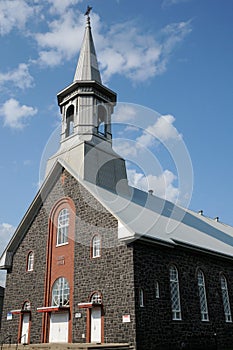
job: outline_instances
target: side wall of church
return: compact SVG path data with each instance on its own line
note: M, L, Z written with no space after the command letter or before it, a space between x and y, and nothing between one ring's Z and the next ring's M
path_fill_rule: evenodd
M221 272L225 275L228 285L229 298L231 305L231 310L233 310L233 265L232 261L214 256L180 248L174 248L164 247L157 245L148 245L135 241L134 246L135 280L137 345L137 350L152 349L164 350L171 349L194 349L198 350L223 349L228 349L232 347L233 339L233 322L225 322L222 294L220 280ZM169 281L169 267L172 265L176 266L179 277L179 284L182 320L172 321L170 284ZM199 267L204 273L209 316L209 321L201 321L200 304L199 293L197 281L197 271ZM139 290L141 287L144 292L144 307L140 307L139 302ZM159 298L156 298L156 282L158 282L159 288Z

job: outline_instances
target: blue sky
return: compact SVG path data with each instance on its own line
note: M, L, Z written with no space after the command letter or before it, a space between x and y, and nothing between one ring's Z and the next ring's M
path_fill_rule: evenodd
M233 109L233 3L229 0L147 0L143 1L117 0L29 0L0 0L0 7L0 109L1 171L0 191L2 200L0 219L0 252L3 249L31 202L38 189L40 164L43 151L51 134L59 124L59 111L56 100L56 93L72 83L85 26L84 12L88 4L94 7L91 18L94 39L101 72L105 84L118 93L118 101L126 103L122 107L129 119L124 121L130 122L130 108L136 104L155 110L161 114L154 123L143 124L144 129L154 132L163 141L168 139L172 146L177 140L186 146L191 159L193 171L193 190L189 207L196 211L203 209L205 215L212 217L219 216L221 221L233 225L232 201L233 193L232 181L233 177L232 151ZM144 136L143 131L128 128L116 129L115 136L140 140L156 157L159 163L158 173L147 171L156 194L161 195L166 192L168 199L176 200L179 192L179 170L172 153ZM145 190L145 175L129 164L130 182ZM118 149L124 157L131 159L133 147L123 147ZM166 181L166 189L161 192L159 188L164 186L164 177Z

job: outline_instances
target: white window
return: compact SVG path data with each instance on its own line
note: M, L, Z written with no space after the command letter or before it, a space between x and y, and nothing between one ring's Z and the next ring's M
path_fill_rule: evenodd
M100 293L98 292L97 292L93 294L91 298L91 300L92 304L97 305L103 304L102 303L102 297Z
M67 306L69 305L70 291L69 284L67 280L63 277L59 277L54 283L52 290L52 306Z
M158 281L156 281L155 286L155 296L156 298L160 298L159 284Z
M200 304L201 320L204 321L209 321L208 310L206 294L205 283L204 275L202 271L200 270L198 270L198 276L197 274L198 279L198 283L199 293Z
M72 104L68 109L66 115L66 137L67 137L73 134L74 132L74 107Z
M101 239L99 235L95 235L92 240L92 258L96 258L101 256Z
M31 305L29 301L26 301L24 304L22 309L24 310L22 311L30 311L31 309Z
M170 287L171 301L172 315L172 319L175 320L181 320L181 311L180 298L179 285L178 272L175 266L171 266L170 269Z
M144 307L144 292L142 288L140 288L139 291L139 305L140 307Z
M59 245L64 244L68 242L68 237L69 219L69 210L66 208L65 208L61 210L58 217L57 232L57 245Z
M27 262L27 271L33 271L34 267L34 253L32 252L31 251L28 255Z
M225 317L225 321L228 322L232 322L231 310L230 305L228 291L227 283L226 279L224 275L222 275L220 279L221 285L222 295L223 305Z

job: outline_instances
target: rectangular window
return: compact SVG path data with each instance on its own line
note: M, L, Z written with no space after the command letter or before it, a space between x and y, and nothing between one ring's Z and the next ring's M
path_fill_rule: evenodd
M155 286L155 296L157 299L160 298L159 284L158 281L156 281Z
M140 307L144 307L144 292L142 288L140 288L139 291L139 305Z

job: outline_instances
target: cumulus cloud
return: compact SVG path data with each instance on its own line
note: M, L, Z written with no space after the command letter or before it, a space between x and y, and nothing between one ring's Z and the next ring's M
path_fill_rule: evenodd
M118 104L117 109L116 109L112 119L115 122L121 123L134 121L137 115L137 110L135 107L128 104L121 104L123 105Z
M152 190L155 195L161 198L174 202L178 199L179 191L177 187L175 187L174 182L176 180L176 176L172 172L168 170L162 171L164 172L157 176L151 174L147 175L142 173L138 173L135 169L128 169L127 172L128 176L129 184L144 191L148 192L148 190Z
M46 66L55 66L61 64L66 60L71 59L77 52L81 45L82 40L83 36L84 28L83 14L78 16L75 15L74 11L67 10L67 12L63 13L59 18L54 20L49 23L49 31L43 33L39 33L35 34L35 38L38 44L39 48L39 63Z
M0 257L12 236L15 230L15 227L10 224L6 223L2 223L1 225L0 223ZM5 284L5 272L1 271L0 272L0 286L4 286Z
M113 144L115 151L125 158L134 157L143 151L161 143L165 145L172 142L178 142L182 140L182 136L177 130L174 125L175 120L174 116L170 115L162 115L158 117L156 121L153 125L149 125L143 130L137 127L137 121L133 125L133 120L136 116L134 108L130 106L124 106L123 104L122 108L119 108L116 117L116 121L124 123L128 122L131 118L132 124L125 124L124 132L117 133L122 136L118 139L113 140ZM127 140L127 132L136 132L137 134L141 131L140 135L136 137L133 141Z
M76 5L80 2L82 2L82 0L48 0L48 3L51 4L50 11L51 13L60 14L64 13L69 7Z
M0 33L2 36L7 34L15 27L20 29L24 28L25 25L29 18L32 16L34 11L32 6L29 6L27 1L25 0L4 0L0 1Z
M2 86L6 84L6 83L10 83L17 87L21 89L29 88L33 86L33 78L30 74L29 72L28 65L24 63L20 63L16 69L3 73L0 72L0 86Z
M24 105L20 105L20 103L16 100L12 98L8 100L0 107L0 114L4 119L4 126L7 126L14 129L21 129L25 127L28 119L33 116L37 113L37 109L29 106Z
M112 25L106 33L98 15L93 12L92 19L93 34L95 38L95 44L97 48L98 57L104 81L108 81L114 74L120 74L125 76L134 82L146 80L164 72L166 70L170 55L173 51L179 42L183 40L191 30L190 21L184 22L174 23L164 28L156 37L140 30L135 22L128 22ZM63 2L51 0L53 10L60 14L48 24L49 28L47 32L36 33L34 37L38 44L39 52L39 61L42 65L49 66L55 66L64 63L65 60L69 60L74 57L77 53L82 41L85 23L83 13L77 14L71 7L79 0L67 0ZM62 10L66 7L66 11Z
M155 140L155 139L161 142L164 142L172 140L177 140L177 141L182 139L182 135L178 133L177 129L175 128L173 124L175 120L174 116L170 115L161 115L157 120L154 125L150 125L143 131L142 135L137 138L136 141L138 144L144 147L149 147L154 144Z
M105 45L99 53L100 62L100 66L103 71L103 78L108 81L112 75L121 73L135 82L140 81L144 81L155 76L163 73L167 68L167 63L172 52L178 43L182 41L191 30L190 21L185 22L175 23L165 27L156 37L146 33L142 33L135 24L131 22L114 25L109 31L105 37Z

